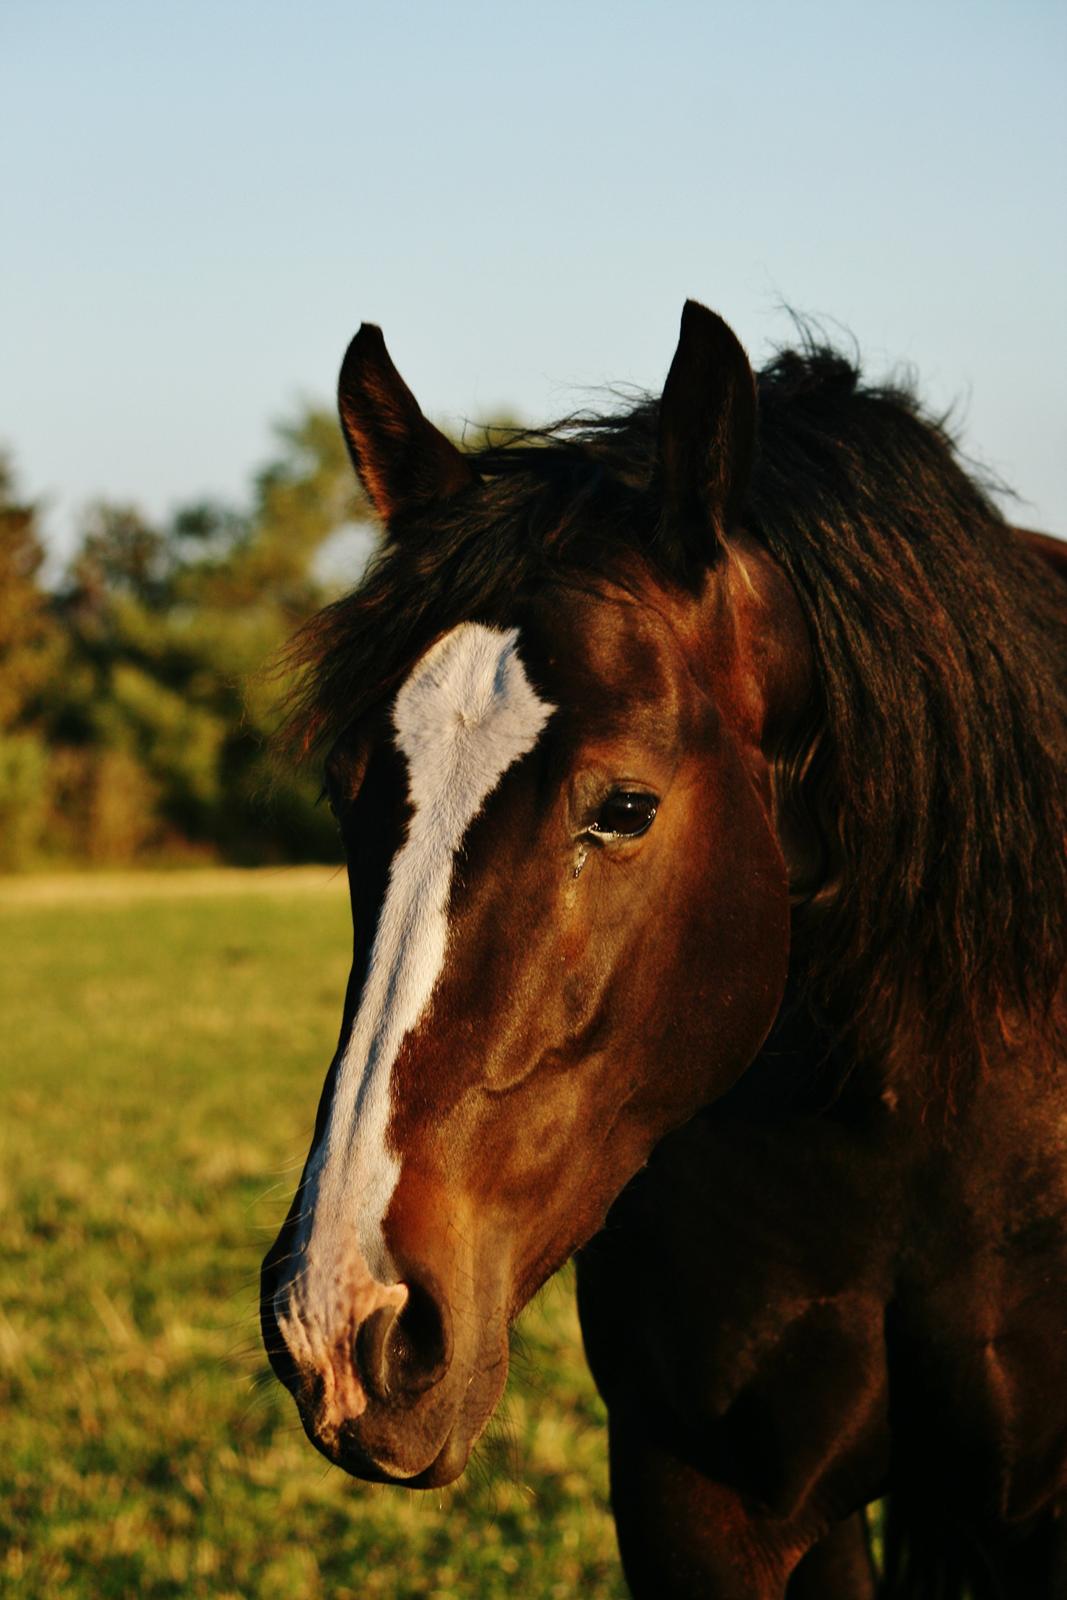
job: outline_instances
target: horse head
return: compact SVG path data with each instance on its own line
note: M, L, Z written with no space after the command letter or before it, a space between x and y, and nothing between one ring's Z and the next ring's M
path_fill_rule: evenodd
M360 480L388 527L393 565L407 563L415 595L422 556L440 538L453 553L455 620L412 633L404 670L338 734L326 764L327 788L346 843L355 947L338 1048L325 1083L309 1157L289 1215L263 1266L262 1316L266 1346L314 1444L356 1476L422 1487L458 1476L506 1381L509 1323L536 1290L600 1226L608 1207L666 1133L727 1091L757 1055L780 1006L789 958L789 876L775 813L775 756L806 703L810 667L806 632L788 581L739 525L756 430L753 373L735 336L716 315L690 302L658 412L658 442L651 470L627 477L548 447L520 452L522 469L495 479L428 423L390 361L378 329L363 327L348 350L339 383L342 425ZM505 505L529 553L521 581L476 586L471 574L496 559L491 523Z

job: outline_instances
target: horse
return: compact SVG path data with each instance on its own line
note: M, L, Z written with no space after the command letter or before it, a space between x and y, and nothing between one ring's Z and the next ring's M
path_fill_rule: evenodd
M358 590L327 607L296 636L289 734L322 768L347 855L355 943L340 1029L300 1184L261 1274L265 1348L315 1447L356 1478L427 1489L456 1479L502 1393L512 1319L573 1254L583 1342L608 1414L611 1491L624 1574L635 1597L747 1599L1067 1595L1067 1202L1064 947L1067 924L1063 548L1012 528L908 387L868 383L856 362L807 331L756 375L728 324L691 300L661 396L461 451L425 417L372 324L359 329L340 369L339 419L358 476L387 536ZM887 1501L884 1558L875 1570L866 1507Z

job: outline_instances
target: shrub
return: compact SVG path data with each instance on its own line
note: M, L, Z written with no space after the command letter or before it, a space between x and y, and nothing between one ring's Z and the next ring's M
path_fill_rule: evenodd
M80 858L95 865L125 865L161 842L161 827L158 811L158 791L151 778L131 753L119 749L62 747L53 751L49 773L50 800L47 839L50 850L62 856Z
M39 846L47 812L47 754L43 743L31 732L0 734L0 870L18 870L32 864Z

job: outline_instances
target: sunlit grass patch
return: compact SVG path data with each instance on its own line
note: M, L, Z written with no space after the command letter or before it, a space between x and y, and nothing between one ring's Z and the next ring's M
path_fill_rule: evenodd
M439 1493L417 1494L359 1485L325 1464L303 1437L291 1402L265 1370L256 1323L256 1271L297 1179L340 1014L349 937L343 884L328 874L216 874L194 887L178 876L97 884L83 878L33 893L31 879L0 899L0 1014L5 1020L5 1062L0 1078L0 1192L6 1231L0 1266L0 1592L22 1597L199 1596L314 1597L623 1596L607 1502L603 1414L583 1362L569 1281L551 1284L525 1319L507 1401L461 1485Z

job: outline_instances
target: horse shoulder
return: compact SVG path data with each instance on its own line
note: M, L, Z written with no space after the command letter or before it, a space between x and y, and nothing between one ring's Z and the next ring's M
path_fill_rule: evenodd
M832 1118L799 1116L763 1122L718 1108L670 1136L612 1210L605 1230L579 1257L579 1304L590 1363L611 1414L613 1487L627 1572L635 1593L694 1593L721 1580L720 1563L743 1563L746 1595L779 1594L789 1572L832 1528L882 1491L889 1468L888 1380L883 1332L895 1244L883 1218L901 1210L887 1195L903 1181L888 1138L848 1129ZM694 1587L643 1588L641 1574L671 1553L678 1497L692 1499L696 1533L681 1555ZM645 1376L635 1392L633 1371Z

